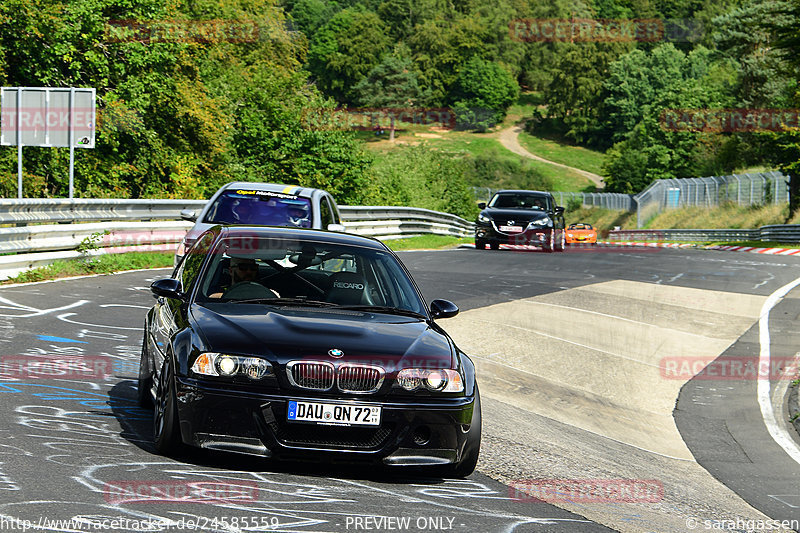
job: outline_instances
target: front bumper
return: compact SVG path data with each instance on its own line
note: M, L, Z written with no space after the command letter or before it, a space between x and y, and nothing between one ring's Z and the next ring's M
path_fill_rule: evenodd
M570 237L568 233L565 237L565 242L568 244L577 244L582 243L595 244L597 241L597 235L574 235Z
M473 397L416 399L406 400L379 398L325 398L303 394L264 394L210 387L188 378L178 378L176 382L181 435L185 443L198 447L283 459L334 462L362 462L404 466L447 464L460 461L472 418ZM287 422L287 407L289 399L380 405L382 409L381 425L372 427L347 427Z
M513 244L543 246L549 242L551 233L555 230L546 226L534 228L529 225L524 231L517 233L506 233L500 231L492 225L477 224L475 231L475 239L488 242L494 242L500 244Z

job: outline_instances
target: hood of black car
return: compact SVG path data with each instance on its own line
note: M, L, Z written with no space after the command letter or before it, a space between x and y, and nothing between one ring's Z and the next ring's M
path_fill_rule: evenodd
M203 350L226 353L260 355L280 363L291 360L308 359L375 364L388 370L417 367L451 368L454 356L452 347L447 337L432 327L424 320L411 317L346 310L319 308L276 307L254 304L213 303L193 306L191 312L198 332L206 344ZM328 354L331 350L344 352L343 356L336 358Z
M546 218L550 218L546 211L531 209L503 209L487 208L480 213L493 219L499 219L506 220L508 219L524 221L528 221Z

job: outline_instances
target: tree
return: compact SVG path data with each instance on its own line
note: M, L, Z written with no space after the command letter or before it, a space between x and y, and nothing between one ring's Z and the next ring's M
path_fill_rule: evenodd
M774 45L784 52L785 61L782 65L782 74L794 80L800 79L800 0L792 0L783 4L779 17L772 19L768 26L774 39ZM790 204L790 212L787 220L792 218L800 209L800 130L795 123L794 127L786 127L783 131L768 135L771 141L770 146L775 148L769 151L771 161L776 164L786 173L790 176L789 190ZM792 88L792 94L789 99L790 107L800 108L800 89L796 81Z
M763 107L771 105L780 106L786 105L791 94L791 89L795 84L795 79L788 75L783 65L787 58L787 49L774 46L776 28L792 28L792 15L787 12L788 3L780 0L759 0L750 2L714 19L713 23L717 29L712 36L718 48L729 57L738 62L740 71L736 92L741 107Z
M497 123L502 121L506 114L508 107L518 99L519 87L515 79L502 67L496 63L482 60L478 57L473 57L466 64L461 71L450 93L450 98L461 126L483 131Z
M45 0L9 0L0 4L0 63L3 86L96 86L99 112L96 149L81 151L76 160L76 192L78 196L125 197L171 196L205 198L223 183L232 180L280 181L327 187L343 201L359 200L370 161L351 132L338 131L323 112L312 122L313 110L333 108L308 81L308 74L300 69L305 60L305 41L287 30L283 13L272 0L194 0L189 3L166 3L155 0L78 0L62 3ZM24 184L26 196L64 196L67 186L67 150L26 147ZM0 150L0 195L9 196L16 194L15 150ZM127 28L119 21L136 20L139 27Z
M679 87L687 80L696 80L714 94L709 96L711 100L724 100L724 94L730 94L732 71L732 67L724 62L719 63L712 61L710 50L700 46L687 55L674 47L670 42L659 46L648 52L636 49L622 56L610 65L607 79L603 84L606 97L603 103L604 128L614 144L625 139L644 116L648 107L661 94ZM722 75L727 71L728 76Z
M602 126L602 104L605 98L604 83L608 75L609 65L623 52L629 48L630 43L608 43L587 42L565 44L565 50L557 59L557 65L551 81L544 92L543 98L546 105L548 116L562 122L564 129L564 134L567 138L579 143L607 146L610 142Z
M362 106L369 108L409 108L422 104L429 94L423 93L419 85L413 63L409 57L407 49L400 49L394 54L386 56L382 62L371 70L353 89L356 101ZM395 114L390 111L390 141L394 141L395 127Z
M326 95L331 96L341 103L352 103L356 99L352 89L374 67L379 64L384 53L389 49L391 42L387 34L389 30L376 13L349 8L336 14L312 39L309 54L309 67L319 87Z
M644 115L625 140L617 143L607 152L603 168L607 192L638 193L656 179L684 178L697 176L703 165L700 139L703 134L692 130L685 124L680 124L678 129L663 120L662 113L667 110L719 108L719 102L711 99L710 94L697 80L688 79L660 93L649 106L645 106Z
M338 8L335 2L329 2L326 0L298 0L291 9L290 14L293 22L297 30L302 32L307 36L314 35L336 12Z

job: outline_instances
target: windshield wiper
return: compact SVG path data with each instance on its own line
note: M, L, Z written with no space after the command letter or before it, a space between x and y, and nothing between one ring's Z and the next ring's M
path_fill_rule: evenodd
M350 310L367 311L367 312L371 311L381 313L415 317L416 318L427 319L426 316L417 312L405 309L387 306L365 305L343 305L339 308Z
M309 300L301 298L251 298L253 299L233 300L229 300L230 303L261 303L271 305L293 305L315 307L338 307L338 305L333 303L315 300Z

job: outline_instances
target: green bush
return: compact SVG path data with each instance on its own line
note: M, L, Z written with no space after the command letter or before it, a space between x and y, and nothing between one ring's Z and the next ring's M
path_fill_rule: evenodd
M499 64L483 60L476 56L467 62L461 71L451 91L450 96L457 119L457 126L464 129L473 129L479 131L484 131L502 121L509 107L516 102L519 94L519 87L514 77Z
M365 194L364 205L401 205L425 208L455 214L469 220L473 219L477 214L477 210L470 187L465 178L470 171L469 162L420 146L402 147L375 162L370 182Z

